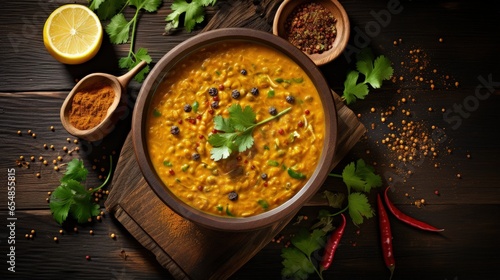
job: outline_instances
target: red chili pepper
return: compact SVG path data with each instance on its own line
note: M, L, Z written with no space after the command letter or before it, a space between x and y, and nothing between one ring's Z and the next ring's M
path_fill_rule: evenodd
M331 235L325 247L325 251L322 259L321 266L321 271L327 270L330 266L332 263L334 256L336 250L338 246L346 225L346 219L344 214L342 213L341 215L342 219L341 223Z
M444 229L437 228L424 222L420 221L405 214L398 209L390 200L388 196L388 193L389 187L387 187L384 193L384 196L385 202L388 208L397 219L415 227L423 230L437 232L444 231Z
M380 234L382 250L385 264L391 273L390 279L392 278L395 268L395 260L393 252L392 235L391 231L390 222L388 216L381 199L380 194L377 194L377 201L379 222Z

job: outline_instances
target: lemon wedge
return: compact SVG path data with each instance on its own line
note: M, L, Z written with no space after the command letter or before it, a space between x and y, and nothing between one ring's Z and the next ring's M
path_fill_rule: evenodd
M60 7L53 11L47 19L43 29L43 38L45 47L52 56L59 61L66 64L81 64L93 58L98 52L102 42L103 32L102 26L100 21L96 14L87 7L79 4L68 4Z

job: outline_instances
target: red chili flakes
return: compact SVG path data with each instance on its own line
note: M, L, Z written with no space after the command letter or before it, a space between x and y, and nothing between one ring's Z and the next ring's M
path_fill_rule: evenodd
M219 90L224 90L225 88L226 87L222 84L221 84L218 86Z
M284 135L284 130L283 129L279 129L278 132L280 135Z
M302 51L308 54L322 53L331 49L335 40L337 34L336 25L337 20L332 13L321 4L314 2L302 4L295 8L285 22L285 30L287 39L294 45Z
M298 127L300 128L304 127L304 122L303 121L299 121L298 123Z
M305 115L309 115L310 113L310 112L307 108L304 112Z
M169 174L171 175L175 175L175 171L173 169L169 169Z

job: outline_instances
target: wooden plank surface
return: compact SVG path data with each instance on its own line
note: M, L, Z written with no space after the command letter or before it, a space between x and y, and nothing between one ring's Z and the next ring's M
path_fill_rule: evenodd
M393 229L397 267L393 279L497 279L500 248L498 218L500 207L499 172L496 166L500 157L500 139L498 135L500 72L497 55L500 44L500 10L496 4L475 1L367 1L341 0L348 13L352 28L350 45L357 48L367 44L378 54L384 54L393 61L397 82L386 82L381 89L373 91L366 99L349 106L368 129L365 139L359 142L334 171L338 173L347 162L360 158L376 165L386 184L394 184L398 188L391 197L404 212L447 229L440 235L419 232L391 218ZM173 279L171 275L159 265L153 254L146 249L108 213L102 221L78 227L78 234L70 228L61 229L51 218L46 199L47 193L57 186L61 174L53 170L53 165L42 166L37 159L28 169L15 167L20 155L53 159L64 155L63 164L73 157L82 158L88 168L96 165L89 175L88 186L100 183L101 167L107 172L108 164L107 156L118 153L129 130L129 119L122 122L114 134L101 143L68 143L66 138L75 139L64 131L58 118L59 108L65 96L80 77L96 70L116 74L124 73L111 61L125 54L128 46L114 46L106 41L98 59L81 66L65 66L54 61L42 46L41 29L46 18L55 7L72 1L2 1L0 17L0 157L0 181L5 183L8 169L16 168L16 196L16 275L7 271L8 235L6 228L7 203L6 184L0 184L0 279ZM429 128L434 125L445 130L447 140L439 148L441 152L438 160L425 160L416 164L398 164L390 150L380 142L387 132L387 123L380 122L380 113L411 94L417 102L404 105L412 111L412 118ZM332 267L325 275L325 279L388 279L388 273L382 261L376 219L370 219L358 228L349 223ZM165 1L159 12L142 16L137 39L138 46L148 47L154 62L175 45L202 30L202 25L192 34L181 32L172 36L160 35L172 1ZM283 243L270 242L230 279L280 279L281 247L299 227L290 223L278 236L284 236ZM342 58L320 68L332 88L341 94L347 70L354 69L353 57L346 53ZM428 84L416 82L409 66L412 58L409 51L420 49L428 66L422 75L440 82L432 92ZM387 7L389 3L399 3L403 10L367 36L367 29ZM340 179L329 178L324 188L340 191L344 188ZM308 215L312 220L323 206L309 206L302 209L299 215ZM129 89L131 109L141 84L133 82ZM62 146L81 147L81 151L70 156L62 151ZM423 197L428 205L418 208L410 203ZM36 236L30 240L23 237L34 228ZM43 149L43 143L56 146L55 150ZM26 133L29 128L37 134L36 140ZM209 17L213 16L219 7L209 8ZM450 115L461 122L455 129ZM395 123L401 123L399 114L390 119ZM119 235L116 240L108 238L111 232ZM392 41L400 39L402 43L395 47ZM392 169L390 163L394 163L400 168ZM445 116L442 107L452 114ZM35 176L38 169L41 173L41 179ZM17 136L17 130L22 130L23 136ZM442 195L433 195L437 188ZM52 241L58 235L59 243Z

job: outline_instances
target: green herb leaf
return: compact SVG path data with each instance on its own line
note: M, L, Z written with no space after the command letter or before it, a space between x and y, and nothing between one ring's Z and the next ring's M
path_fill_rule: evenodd
M128 55L119 59L119 68L130 70L142 61L149 63L153 62L146 49L140 48L134 53L134 41L136 29L139 17L139 11L144 10L148 12L156 12L163 1L159 0L89 0L89 7L93 10L97 10L98 15L101 20L105 20L111 17L111 20L105 28L106 32L109 36L111 43L118 44L130 43ZM138 82L144 81L146 75L150 70L149 64L139 71L134 78ZM129 20L126 19L124 14L120 12L128 5L137 9L133 17Z
M84 166L83 161L81 161L77 159L72 159L67 165L67 167L63 177L62 177L61 181L67 181L71 179L74 180L79 181L85 181L88 173L88 171Z
M184 26L187 32L191 32L196 24L203 22L204 18L204 7L215 4L217 0L193 0L189 2L185 0L174 0L171 6L172 11L166 18L167 23L165 27L165 32L170 34L172 30L178 28L180 20L180 16L185 13L184 20Z
M280 165L278 161L274 160L268 160L267 163L269 166L278 167Z
M275 91L272 89L268 91L267 96L270 98L275 96Z
M374 215L374 211L371 206L366 195L361 193L356 192L352 193L348 196L349 210L349 214L354 224L358 225L362 223L364 218L372 218Z
M98 16L101 20L106 20L111 18L125 5L126 1L127 0L92 0L94 1L90 1L89 6L90 9L96 11L96 12Z
M269 207L269 205L267 201L263 199L259 199L258 202L259 205L265 210L267 210Z
M368 95L369 91L368 87L366 84L362 83L358 84L357 81L358 81L359 73L356 71L352 71L348 73L346 80L344 83L344 88L343 97L348 105L349 104L353 103L357 99L363 99Z
M193 112L196 113L197 113L197 112L199 108L199 104L196 100L192 105Z
M129 38L130 31L130 27L133 22L131 21L127 21L124 15L121 13L112 17L111 22L107 25L105 29L110 38L112 44L120 44L128 42Z
M366 164L361 158L356 163L352 162L345 167L342 173L342 177L345 184L347 185L348 189L353 189L357 191L365 192L369 192L373 187L379 187L383 184L380 176L374 173L374 168Z
M311 257L311 254L324 246L326 232L319 229L316 229L311 233L302 227L297 234L291 238L291 242L294 247L291 246L287 248L282 249L282 255L283 258L282 265L283 263L282 276L292 279L307 279L309 275L315 272L316 270Z
M153 115L154 117L158 117L162 116L161 112L159 111L155 108L153 111Z
M76 219L78 223L83 223L88 221L88 219L99 214L99 210L100 206L94 202L93 193L102 188L108 181L111 176L112 164L112 157L110 157L110 169L105 181L98 187L91 190L86 190L84 186L80 183L86 178L88 172L83 165L83 161L75 159L68 163L68 167L64 175L60 180L60 184L51 194L49 206L54 219L61 225L70 216Z
M287 173L288 171L289 176L295 179L297 179L301 180L306 178L306 175L300 172L296 171L291 168L288 168Z
M315 272L315 267L310 261L307 256L303 254L300 250L294 247L290 247L284 248L282 250L281 256L283 259L282 263L283 267L281 274L285 279L291 279L304 280L309 278L309 275Z
M345 194L341 193L334 193L327 190L326 191L325 189L324 194L328 201L329 206L335 208L342 208L343 204L345 200Z
M164 162L163 160L163 165L167 167L170 167L174 165L169 161L165 160Z
M254 128L260 125L268 122L286 113L291 110L291 107L284 110L276 115L257 123L256 122L256 116L251 107L249 106L242 108L240 104L233 104L228 110L229 114L229 118L224 118L221 116L216 116L214 119L214 128L222 132L211 134L208 138L208 142L212 145L211 158L216 161L223 159L228 158L233 151L243 152L252 147L254 143L252 132Z
M344 90L342 98L346 101L347 104L353 103L357 99L364 99L369 91L368 84L375 89L381 87L383 80L389 80L393 74L393 69L390 60L382 55L378 57L374 60L374 56L370 49L366 48L361 51L356 57L357 61L356 66L357 71L352 71L347 74L346 80L344 83ZM358 82L359 77L359 73L362 73L365 77L363 82Z

